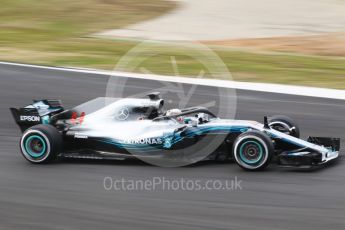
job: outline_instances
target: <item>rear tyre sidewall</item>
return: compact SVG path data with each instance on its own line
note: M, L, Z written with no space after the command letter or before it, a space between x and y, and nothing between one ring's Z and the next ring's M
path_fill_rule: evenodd
M238 136L233 145L233 157L236 163L242 168L248 171L257 171L265 169L271 161L274 151L273 144L270 138L266 134L256 131L249 131Z
M32 163L47 163L51 162L57 158L57 156L61 150L62 146L62 137L56 128L50 125L37 125L30 128L23 133L20 143L21 152L25 159Z

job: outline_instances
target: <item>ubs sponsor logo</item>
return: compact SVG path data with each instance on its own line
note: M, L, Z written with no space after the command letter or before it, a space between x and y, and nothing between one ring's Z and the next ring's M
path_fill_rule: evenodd
M88 139L88 136L83 134L75 133L74 138L79 139Z

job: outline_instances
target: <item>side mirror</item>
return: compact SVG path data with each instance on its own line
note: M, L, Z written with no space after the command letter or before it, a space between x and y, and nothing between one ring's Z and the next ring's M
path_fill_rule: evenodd
M264 128L266 129L270 129L270 126L269 125L267 116L264 116Z

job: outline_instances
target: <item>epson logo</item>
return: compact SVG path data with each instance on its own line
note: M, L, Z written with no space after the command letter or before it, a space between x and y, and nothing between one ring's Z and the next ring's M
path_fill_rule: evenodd
M20 121L25 121L34 122L38 122L40 121L40 117L38 116L20 116Z

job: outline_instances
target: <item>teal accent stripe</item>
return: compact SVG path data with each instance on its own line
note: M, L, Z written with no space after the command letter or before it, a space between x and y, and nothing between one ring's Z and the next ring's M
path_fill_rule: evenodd
M197 129L187 131L183 137L182 137L178 134L177 133L174 137L169 135L162 137L155 137L158 138L162 138L163 142L162 144L127 144L123 143L119 140L103 139L97 140L99 141L117 146L119 148L121 148L131 150L143 150L158 151L163 148L164 148L164 139L167 138L172 138L173 140L171 143L172 145L177 143L181 141L185 138L189 138L195 136L195 135L212 134L212 135L219 134L223 134L239 132L244 132L248 130L248 127L240 126L220 126L216 127L207 127L195 128Z

